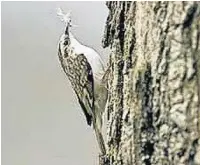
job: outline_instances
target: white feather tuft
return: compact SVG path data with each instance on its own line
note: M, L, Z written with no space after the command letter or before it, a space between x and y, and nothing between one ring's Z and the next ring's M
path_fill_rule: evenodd
M60 7L58 8L57 9L57 16L62 20L60 21L67 23L65 24L70 24L71 27L77 27L79 26L72 23L71 22L71 11L69 11L66 15Z
M56 9L57 11L57 15L60 16L64 16L62 9L60 7Z
M66 23L67 24L71 22L71 11L69 11L66 15L60 7L58 8L57 9L57 14L60 19L61 19L61 21Z

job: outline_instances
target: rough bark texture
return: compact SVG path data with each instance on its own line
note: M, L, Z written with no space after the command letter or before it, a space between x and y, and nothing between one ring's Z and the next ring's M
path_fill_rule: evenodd
M103 46L112 48L109 61L110 71L108 83L109 92L108 105L106 112L107 122L107 152L108 162L103 164L120 165L186 165L200 165L200 59L200 2L107 2L106 4L109 10L109 14L107 19L103 41Z

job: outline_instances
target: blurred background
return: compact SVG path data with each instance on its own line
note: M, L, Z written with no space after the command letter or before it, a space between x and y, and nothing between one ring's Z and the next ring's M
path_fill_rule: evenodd
M94 133L92 128L88 127L81 109L72 90L69 82L62 70L57 55L57 44L60 36L64 30L64 25L56 15L56 8L61 7L65 12L72 10L72 22L79 26L72 30L76 38L84 44L94 48L104 58L108 57L107 50L103 50L101 43L105 23L108 12L105 2L1 2L1 29L2 39L1 37L2 59L2 165L96 165L98 157L98 148Z

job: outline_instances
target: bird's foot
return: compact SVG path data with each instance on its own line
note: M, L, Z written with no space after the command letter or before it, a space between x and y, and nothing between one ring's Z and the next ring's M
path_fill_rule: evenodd
M99 154L99 165L110 165L109 162L107 155L101 154Z

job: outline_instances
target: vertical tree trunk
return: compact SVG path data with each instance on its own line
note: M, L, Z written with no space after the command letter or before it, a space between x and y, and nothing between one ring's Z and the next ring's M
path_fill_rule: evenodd
M103 41L103 46L112 48L109 61L110 69L109 80L108 78L109 90L108 107L106 111L107 123L107 150L108 164L115 165L184 165L200 165L200 60L200 2L107 2L106 4L109 10L109 14L107 19Z

